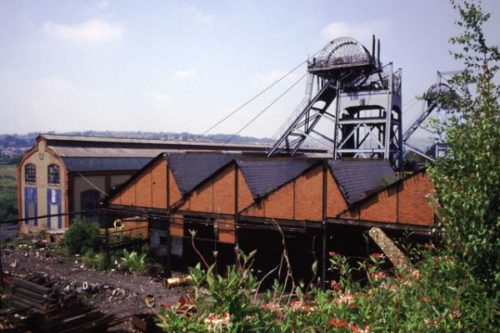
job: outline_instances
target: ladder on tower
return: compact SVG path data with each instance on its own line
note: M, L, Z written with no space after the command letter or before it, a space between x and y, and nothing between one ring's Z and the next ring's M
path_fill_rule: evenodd
M283 126L277 133L279 137L267 155L272 156L278 153L286 153L293 156L312 131L314 132L314 127L327 112L326 111L336 97L335 79L321 81L322 85L317 93L312 97L307 98L307 92L306 97L289 119L293 121L285 123L288 126ZM312 91L312 75L308 84L308 91ZM319 102L324 102L321 106L315 105ZM315 133L321 135L320 133Z

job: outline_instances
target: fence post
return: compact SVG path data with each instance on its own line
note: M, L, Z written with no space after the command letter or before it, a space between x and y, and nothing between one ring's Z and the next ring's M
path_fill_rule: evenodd
M109 227L108 222L106 218L103 219L103 214L101 211L100 216L101 221L104 221L105 233L105 244L104 248L105 252L105 265L107 268L110 264L110 255L109 236Z
M166 241L167 241L166 248L167 253L166 254L165 265L164 270L165 278L170 278L171 276L171 242L172 238L170 232L170 217L169 215L168 222L169 223L166 223L167 228L166 229L167 234Z
M327 250L327 226L325 221L323 221L322 224L322 253L321 257L322 262L321 267L321 286L323 290L326 288L326 280L327 260L327 255L328 257Z
M322 231L321 258L321 288L324 290L326 287L326 275L328 255L327 252L327 234L328 228L326 220L327 218L327 200L328 190L327 185L328 167L326 163L327 162L323 162L322 169L323 180L322 199L322 226L321 233Z
M2 248L1 239L0 241L0 275L1 291L4 292L4 278L3 263ZM1 305L1 301L0 299L0 303ZM1 228L1 224L0 226Z

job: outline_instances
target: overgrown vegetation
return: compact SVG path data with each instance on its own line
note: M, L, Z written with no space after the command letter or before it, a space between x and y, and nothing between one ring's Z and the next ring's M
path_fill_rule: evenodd
M110 264L106 259L104 253L99 252L95 252L91 250L88 250L81 258L81 259L83 263L86 267L92 268L100 270L105 270L109 269L111 265Z
M277 283L263 295L257 293L260 282L250 273L252 254L242 257L241 264L231 267L224 277L213 273L214 265L205 271L199 265L191 269L193 291L190 295L183 297L175 304L166 304L158 314L160 327L167 332L366 332L473 332L490 332L496 330L495 313L495 302L487 297L484 285L473 276L467 266L460 263L452 256L432 253L431 249L424 249L420 254L422 258L416 268L408 272L401 271L389 272L383 270L385 258L380 254L373 254L368 260L359 262L356 266L350 266L346 257L331 252L330 269L339 273L339 279L331 282L329 290L322 290L316 286L299 286L290 294L282 284ZM351 275L354 270L365 275L365 280L352 281Z
M93 251L99 247L101 240L99 236L99 226L94 223L86 223L79 220L75 220L71 225L64 235L64 241L67 248L70 253L75 254L84 254L89 251Z
M454 76L451 82L451 87L459 87L451 102L445 95L441 103L453 103L453 113L448 123L442 124L450 150L447 156L438 160L430 171L436 190L436 197L440 207L439 214L448 248L471 267L484 284L489 286L491 293L497 292L500 281L500 235L499 231L500 221L499 215L500 199L500 109L498 101L500 89L495 84L494 78L498 71L498 62L500 58L498 47L487 45L482 26L491 16L483 12L479 4L474 3L453 1L453 6L460 14L457 24L465 30L461 35L451 38L451 42L459 49L452 52L453 57L463 62L466 71Z

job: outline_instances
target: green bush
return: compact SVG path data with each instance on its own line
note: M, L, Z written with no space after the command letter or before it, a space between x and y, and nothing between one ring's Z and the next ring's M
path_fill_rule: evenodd
M80 221L75 221L66 232L64 236L64 242L70 253L75 254L82 254L95 249L100 246L99 227L97 224L91 223L87 223Z
M422 250L420 263L410 272L390 272L382 270L385 264L383 256L375 255L355 266L350 265L346 257L332 253L331 270L338 271L340 279L332 282L329 290L322 290L314 286L309 288L297 287L292 294L285 292L286 288L276 282L273 288L262 295L257 295L259 281L252 275L248 262L230 268L224 277L215 274L212 267L205 271L199 265L191 270L193 292L181 298L177 304L164 306L158 315L160 328L167 332L358 332L493 332L498 327L495 316L495 301L487 296L486 289L473 275L470 268L447 253L434 254L429 250ZM365 274L366 280L363 286L350 277L354 270Z

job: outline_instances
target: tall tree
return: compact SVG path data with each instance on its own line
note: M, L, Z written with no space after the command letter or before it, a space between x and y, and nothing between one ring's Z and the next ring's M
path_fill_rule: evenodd
M500 184L500 110L498 100L500 89L495 83L500 55L498 48L487 43L483 29L484 25L490 18L490 14L484 12L479 1L475 2L452 0L452 5L458 13L458 19L456 23L463 31L460 35L449 39L455 50L451 51L452 56L463 63L464 71L454 76L450 82L451 86L456 87L457 93L452 95L453 101L444 99L443 103L451 103L455 106L453 114L444 129L450 150L446 157L438 159L430 171L436 190L436 195L440 208L440 218L448 247L474 269L475 273L489 286L491 291L497 290L500 280L499 268L500 236L499 198Z

